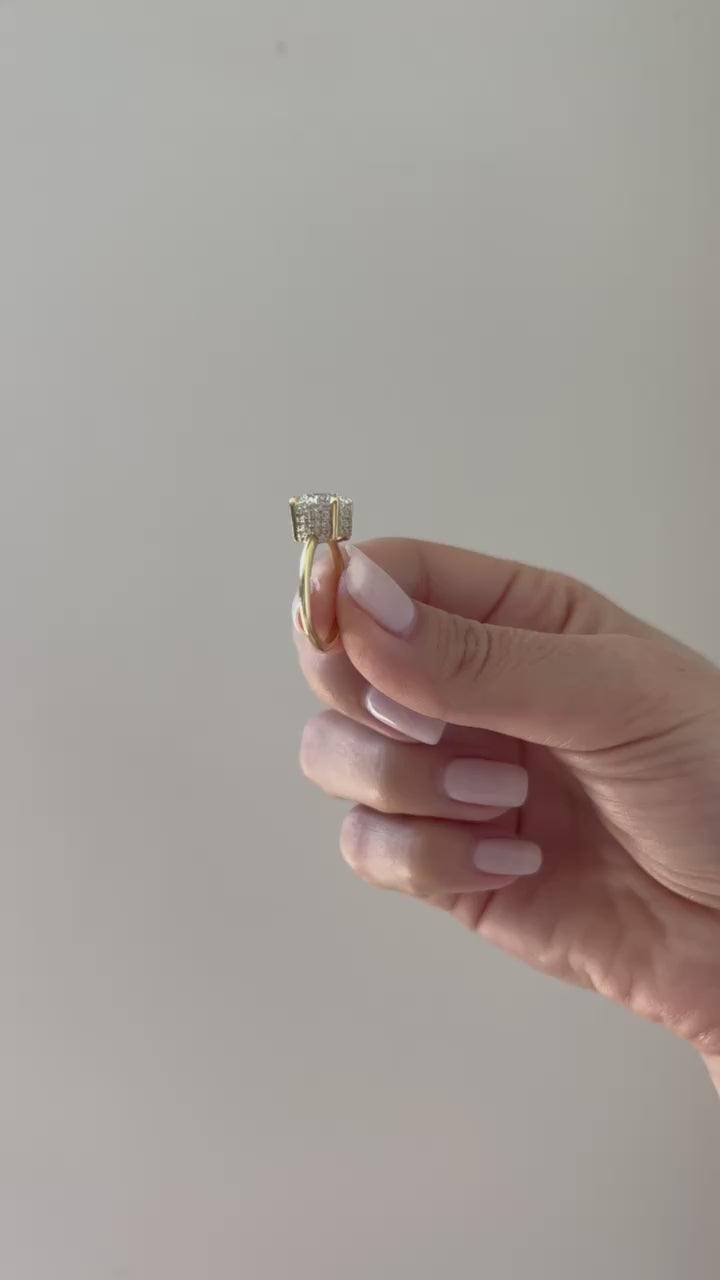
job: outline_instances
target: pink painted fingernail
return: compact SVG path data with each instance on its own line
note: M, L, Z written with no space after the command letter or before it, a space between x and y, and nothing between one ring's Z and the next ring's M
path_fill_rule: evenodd
M353 546L348 548L349 562L345 575L345 585L348 593L358 606L362 609L381 626L392 633L400 635L407 634L412 628L415 616L415 607L412 600L394 580L361 551Z
M482 840L476 847L473 856L473 864L480 871L496 875L518 876L531 875L537 872L542 864L542 854L540 848L531 842L515 839Z
M450 798L460 802L510 809L522 806L527 798L528 786L528 776L525 768L512 764L467 758L454 760L447 765L443 777L444 790Z
M412 739L430 745L436 745L445 729L445 722L413 711L396 702L373 687L368 687L364 696L364 704L368 712L381 723Z

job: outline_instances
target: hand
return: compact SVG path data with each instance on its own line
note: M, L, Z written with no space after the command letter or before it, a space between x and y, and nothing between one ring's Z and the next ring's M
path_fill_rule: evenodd
M318 654L295 626L301 666L312 688L332 710L311 720L303 736L301 762L307 776L329 793L356 802L342 826L341 849L352 869L373 884L402 891L449 911L479 935L544 972L595 990L685 1037L703 1053L720 1092L720 671L703 659L569 578L448 547L388 539L345 551L348 566L336 597L330 565L323 560L313 584L313 612L322 631L337 608L341 637L329 654Z

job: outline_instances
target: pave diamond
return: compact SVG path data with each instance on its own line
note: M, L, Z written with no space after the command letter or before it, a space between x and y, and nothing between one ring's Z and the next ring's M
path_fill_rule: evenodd
M351 537L352 529L353 504L351 499L331 494L309 494L292 499L290 503L294 537L297 542L304 542L313 536L320 542L329 542L334 537L338 540L346 540ZM333 534L333 503L337 497L338 507L337 533Z

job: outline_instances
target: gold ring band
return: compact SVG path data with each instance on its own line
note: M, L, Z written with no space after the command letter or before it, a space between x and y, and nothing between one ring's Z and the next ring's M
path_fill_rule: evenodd
M304 542L301 556L299 581L300 619L303 631L314 647L322 652L326 651L333 645L339 634L338 619L334 619L328 636L321 638L313 623L311 604L311 576L314 557L320 540L312 536ZM333 540L328 543L337 575L338 581L343 571L344 565L337 541Z
M294 539L303 545L300 564L299 584L300 620L303 632L316 649L322 652L327 651L337 639L339 628L335 618L328 634L322 638L313 624L311 601L312 584L311 577L314 558L319 544L324 542L329 546L338 580L345 568L338 544L351 536L353 507L351 500L330 494L310 494L290 500L290 506Z

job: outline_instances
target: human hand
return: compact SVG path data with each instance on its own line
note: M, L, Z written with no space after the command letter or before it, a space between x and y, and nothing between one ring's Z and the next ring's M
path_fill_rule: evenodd
M345 550L348 565L337 594L328 562L319 564L313 587L313 612L321 632L337 610L341 638L327 655L314 650L295 625L301 668L314 691L332 710L310 720L303 735L301 762L306 775L326 791L356 803L340 832L343 856L359 875L374 885L399 890L449 911L480 936L547 973L595 990L688 1039L703 1054L720 1093L720 673L713 665L570 578L452 548L403 540L384 540Z

